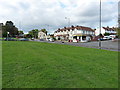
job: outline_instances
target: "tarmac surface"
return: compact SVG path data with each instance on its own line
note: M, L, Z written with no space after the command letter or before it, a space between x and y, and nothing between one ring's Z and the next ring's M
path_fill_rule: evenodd
M100 49L99 45L99 41L89 42L81 42L77 43L73 42L69 42L55 41L53 42L49 41L45 41L35 40L33 41L44 42L51 43L62 44L67 45L78 46L82 47L95 48ZM113 51L120 51L120 45L119 47L120 41L120 40L115 41L109 40L107 41L101 41L101 49L103 49Z

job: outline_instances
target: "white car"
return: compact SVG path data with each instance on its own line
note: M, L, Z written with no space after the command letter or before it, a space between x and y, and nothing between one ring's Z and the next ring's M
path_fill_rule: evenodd
M79 42L75 39L73 39L73 42Z
M104 35L103 40L110 40L113 39L109 36L105 36Z
M50 38L49 41L54 42L54 39Z
M34 38L31 38L31 40L34 40Z
M113 39L117 38L116 37L116 35L108 35Z

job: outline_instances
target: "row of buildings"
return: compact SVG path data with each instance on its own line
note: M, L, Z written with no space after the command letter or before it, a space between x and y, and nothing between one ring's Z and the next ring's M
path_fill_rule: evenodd
M69 27L65 27L61 29L60 28L54 32L54 37L58 40L66 40L66 41L70 40L71 42L71 40L75 42L76 40L76 42L81 41L82 42L86 40L91 40L91 36L92 38L95 34L95 30L92 29L88 27L80 26L73 26Z
M78 26L73 26L73 25L70 27L58 28L54 33L54 38L57 40L65 41L76 42L80 42L89 41L93 39L100 34L100 29L93 29L89 27L81 26L76 25ZM116 28L112 27L113 28L107 27L102 27L101 29L101 33L102 35L107 34L112 35L116 35L117 31L116 32ZM45 34L46 33L40 32L38 34L38 38L41 39L46 39L46 40L50 39L50 36Z

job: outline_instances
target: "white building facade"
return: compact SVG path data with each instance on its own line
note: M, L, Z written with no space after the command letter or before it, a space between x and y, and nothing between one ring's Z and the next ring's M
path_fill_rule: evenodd
M110 33L108 34L113 35L117 34L116 28L112 27L113 28L106 27L102 27L101 30L101 34L104 35L106 33ZM100 28L99 28L95 30L95 34L97 37L100 33Z
M80 26L72 26L70 27L65 27L61 29L58 29L58 30L54 32L54 37L58 40L62 40L71 41L76 42L74 41L79 42L80 41L81 42L86 41L87 39L87 41L91 40L91 37L95 35L95 34L94 30L88 27Z
M46 40L47 38L47 37L46 33L45 33L41 31L39 31L38 34L38 38L41 39L42 39Z

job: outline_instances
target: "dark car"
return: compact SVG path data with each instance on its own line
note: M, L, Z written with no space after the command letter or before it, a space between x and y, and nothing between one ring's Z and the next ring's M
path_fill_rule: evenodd
M44 39L40 39L40 41L44 41Z
M8 41L18 41L16 39L10 38L6 38L3 40Z

